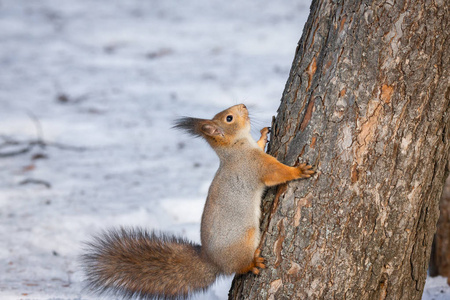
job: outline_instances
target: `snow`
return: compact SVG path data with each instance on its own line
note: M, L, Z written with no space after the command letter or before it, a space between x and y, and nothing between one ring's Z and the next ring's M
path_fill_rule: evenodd
M0 145L10 141L7 147L0 147L0 154L23 149L31 142L35 142L27 153L0 158L0 242L0 299L96 299L83 290L83 276L78 259L82 252L83 244L91 235L111 227L135 226L172 232L199 242L199 222L208 187L218 166L218 159L206 143L170 128L174 119L184 115L209 118L224 108L243 102L249 106L256 138L260 128L269 125L278 107L296 47L309 11L309 1L286 0L282 3L264 0L218 2L205 0L125 1L57 1L53 0L29 1L4 0L0 2ZM450 292L444 281L439 279L429 280L423 299L444 299ZM209 291L193 299L226 299L231 278L219 280Z
M450 298L450 287L447 283L447 278L445 278L441 276L438 276L433 278L429 277L428 277L425 285L424 292L422 296L422 300L449 300Z

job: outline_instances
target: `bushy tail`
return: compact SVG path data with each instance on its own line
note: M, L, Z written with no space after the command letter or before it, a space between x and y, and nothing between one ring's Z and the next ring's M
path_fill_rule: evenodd
M88 244L87 254L83 255L82 259L86 272L89 287L100 293L108 292L125 297L136 297L163 299L183 299L194 292L204 290L214 282L219 273L218 268L201 257L200 246L183 239L165 235L159 235L138 229L123 229L111 230L98 237L92 242Z

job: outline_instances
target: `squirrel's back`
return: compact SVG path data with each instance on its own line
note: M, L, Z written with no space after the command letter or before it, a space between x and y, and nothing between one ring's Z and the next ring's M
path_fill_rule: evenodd
M110 293L122 296L151 298L158 299L183 299L195 292L204 290L214 282L219 273L217 267L202 258L201 247L181 238L165 235L158 235L153 232L148 232L138 229L123 229L117 230L111 230L98 237L92 242L88 244L88 252L83 257L84 264L87 268L87 280L90 288L100 293Z

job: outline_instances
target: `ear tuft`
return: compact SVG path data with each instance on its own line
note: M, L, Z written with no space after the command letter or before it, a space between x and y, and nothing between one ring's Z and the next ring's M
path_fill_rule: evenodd
M172 128L185 130L186 131L190 134L196 136L201 136L200 132L198 132L198 127L199 123L204 120L188 117L183 117L176 120L175 119L174 125Z

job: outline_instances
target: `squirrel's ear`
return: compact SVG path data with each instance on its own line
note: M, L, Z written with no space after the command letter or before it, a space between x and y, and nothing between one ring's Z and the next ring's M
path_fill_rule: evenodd
M224 136L224 130L218 126L213 122L209 120L186 117L182 117L184 118L177 119L174 124L173 128L186 130L189 133L195 136L200 136L204 135L209 136L217 136L219 135Z
M201 130L203 133L209 136L215 136L219 135L224 136L224 133L222 129L215 124L211 122L209 122L207 123L202 125Z

